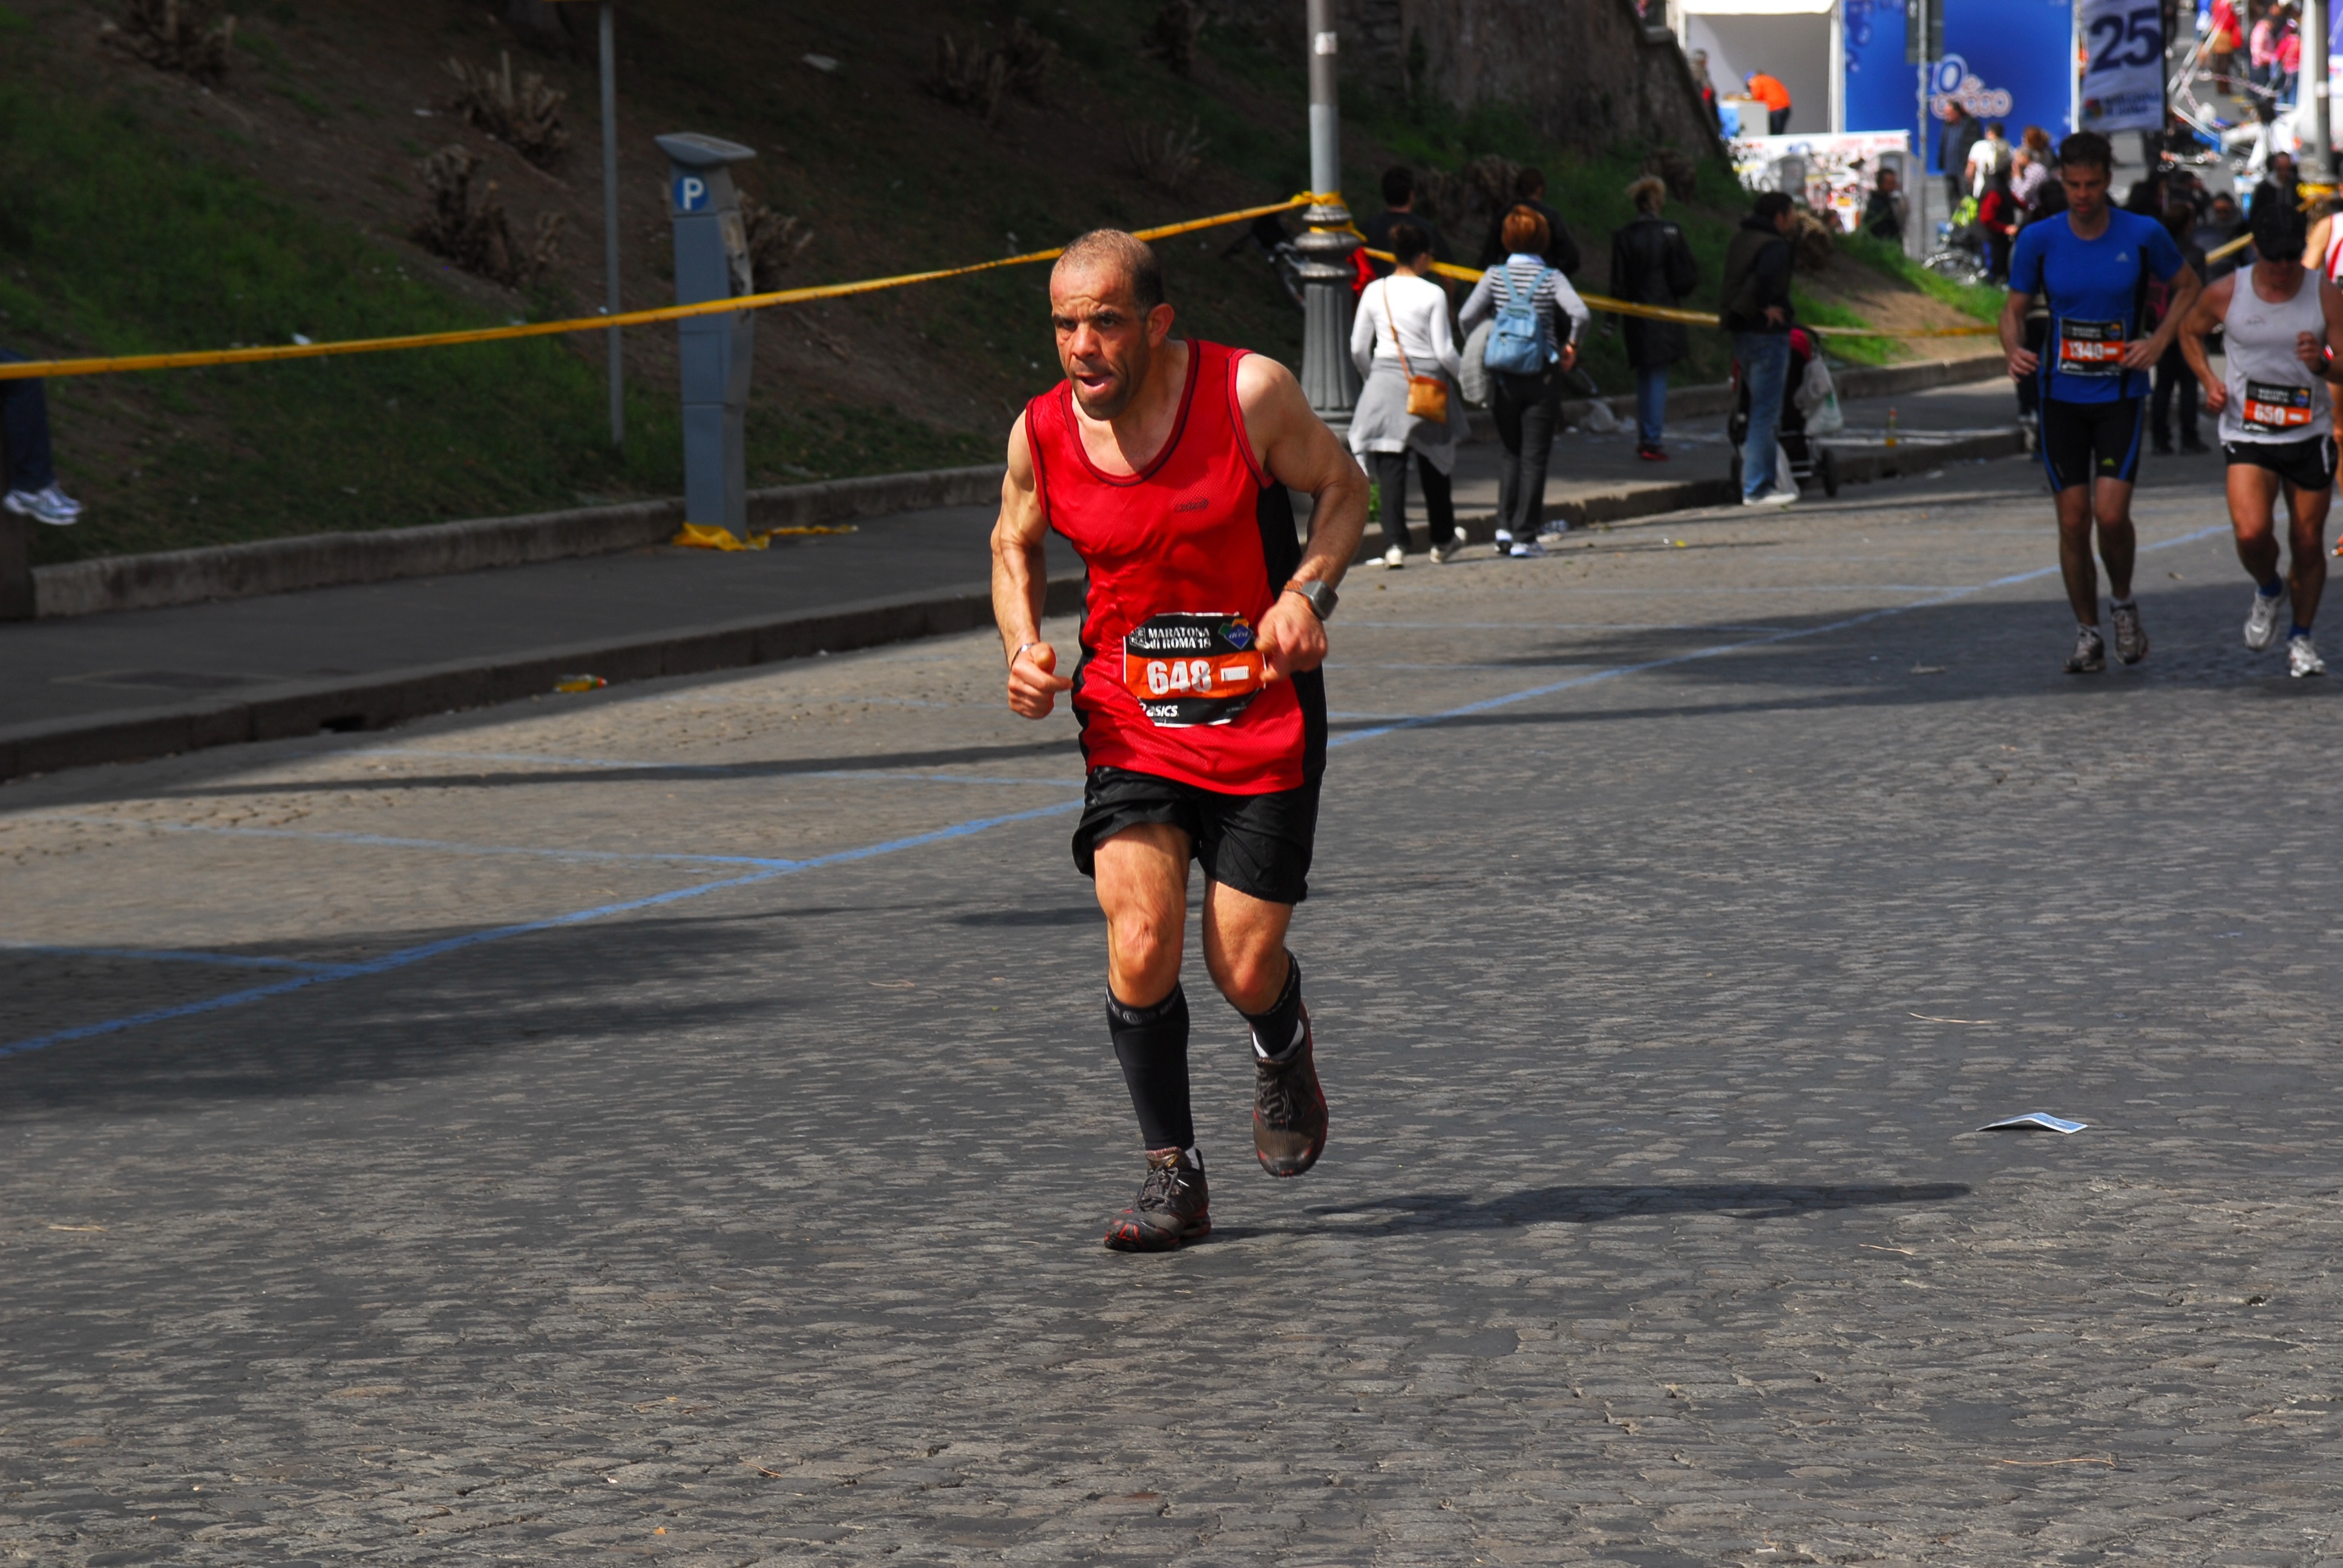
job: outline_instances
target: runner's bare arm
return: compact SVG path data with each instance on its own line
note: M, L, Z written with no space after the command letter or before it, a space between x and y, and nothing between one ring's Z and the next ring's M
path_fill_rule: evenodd
M2326 248L2332 230L2332 215L2319 218L2310 226L2307 235L2305 247L2301 259L2303 266L2315 271L2323 270Z
M1053 709L1055 692L1071 689L1071 681L1055 674L1055 648L1041 639L1039 626L1046 598L1046 520L1021 414L1010 433L1001 515L992 534L992 594L996 620L1008 660L1007 696L1012 710L1028 719L1045 718Z
M1247 435L1258 461L1272 480L1312 495L1314 502L1308 542L1294 578L1337 585L1355 556L1365 528L1368 486L1357 462L1312 409L1292 371L1260 354L1248 354L1237 366L1237 395ZM1327 655L1324 628L1305 599L1291 593L1280 595L1258 628L1268 679L1318 668Z
M2343 289L2338 289L2321 275L2313 275L2318 276L2319 297L2326 327L2325 345L2329 354L2328 367L2325 373L2330 381L2343 375Z
M2147 337L2127 345L2122 361L2130 369L2146 370L2153 367L2174 340L2182 321L2197 298L2205 285L2191 267L2185 263L2167 281L2171 296L2163 321Z
M2206 344L2210 333L2225 317L2232 297L2237 276L2233 273L2212 283L2201 291L2180 327L2179 341L2184 358L2205 391L2206 411L2217 415L2227 401L2226 383L2211 370Z
M2031 295L2012 290L2007 297L1999 321L1999 334L2012 379L2021 379L2036 373L2039 365L2038 356L2024 347L2025 320Z

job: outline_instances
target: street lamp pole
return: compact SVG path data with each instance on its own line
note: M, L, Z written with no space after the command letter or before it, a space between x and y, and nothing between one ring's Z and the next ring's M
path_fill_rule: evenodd
M1312 408L1337 431L1346 430L1358 392L1358 379L1348 352L1346 308L1353 270L1348 258L1361 242L1349 228L1351 216L1342 199L1340 119L1337 100L1338 34L1334 18L1334 0L1307 0L1309 119L1312 203L1303 214L1310 229L1295 242L1304 259L1300 267L1306 309L1302 385Z
M2311 156L2306 183L2321 188L2321 196L2330 196L2336 183L2328 71L2328 0L2306 0L2302 22L2301 75L2308 83L2313 112Z
M618 213L618 182L615 70L614 6L611 0L603 0L599 7L599 81L603 143L607 308L613 317L621 311ZM624 448L624 397L622 329L614 326L608 330L608 367L610 437L614 447Z

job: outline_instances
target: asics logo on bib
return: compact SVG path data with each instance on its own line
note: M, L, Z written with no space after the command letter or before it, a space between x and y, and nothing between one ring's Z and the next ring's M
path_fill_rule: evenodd
M1242 615L1190 613L1156 616L1133 629L1124 638L1124 682L1147 719L1158 728L1177 728L1224 724L1234 719L1263 689L1263 664L1248 621Z

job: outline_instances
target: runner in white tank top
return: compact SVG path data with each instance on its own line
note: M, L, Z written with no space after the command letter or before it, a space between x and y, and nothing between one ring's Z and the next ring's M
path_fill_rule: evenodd
M2327 377L2343 350L2343 296L2323 273L2305 266L2306 238L2301 213L2272 202L2253 215L2256 251L2263 259L2207 286L2180 329L2183 354L2207 392L2207 410L2217 414L2227 465L2227 491L2238 556L2258 586L2243 634L2248 649L2265 650L2276 643L2282 614L2292 609L2288 642L2289 675L2298 678L2325 673L2310 634L2327 575L2323 532L2336 478L2337 444L2330 427L2333 402ZM2281 579L2274 511L2282 487L2290 521L2290 571ZM2224 333L2225 375L2213 376L2206 339L2217 324Z

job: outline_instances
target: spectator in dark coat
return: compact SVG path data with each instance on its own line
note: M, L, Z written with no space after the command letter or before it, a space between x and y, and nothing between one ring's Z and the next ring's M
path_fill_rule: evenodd
M1610 274L1613 294L1625 302L1664 307L1677 307L1698 285L1698 266L1680 226L1660 216L1667 196L1664 180L1647 175L1633 183L1626 191L1639 216L1614 234ZM1622 318L1625 350L1636 381L1637 456L1646 461L1667 461L1663 437L1669 367L1685 356L1687 341L1683 325L1630 316Z
M1392 230L1401 223L1409 223L1423 230L1429 241L1430 254L1435 262L1452 264L1455 260L1447 242L1432 218L1414 210L1415 179L1412 170L1400 166L1387 170L1382 177L1381 187L1386 211L1365 219L1360 226L1370 248L1387 252L1393 251ZM1377 276L1389 276L1393 269L1391 263L1369 258Z
M2193 453L2205 451L2197 426L2198 385L2175 341L2155 366L2150 421L2153 449L2161 456L2174 452L2173 433L2169 417L2176 387L2178 393L2179 448ZM2186 197L2172 201L2161 217L2190 268L2202 277L2207 266L2205 252L2194 244L2197 213ZM2153 331L2160 323L2169 302L2169 287L2158 279L2148 282L2147 309L2140 323L2143 333Z
M1545 220L1550 236L1542 257L1546 265L1566 275L1575 273L1583 263L1581 254L1558 212L1543 201L1547 183L1541 170L1532 167L1520 169L1514 179L1515 206L1526 206ZM1505 247L1503 232L1505 217L1512 210L1511 206L1493 219L1477 264L1484 270L1507 259L1512 253Z
M1875 237L1893 243L1901 243L1905 234L1906 205L1900 191L1900 176L1894 166L1882 166L1876 175L1875 187L1867 200L1862 226L1865 232Z
M1940 132L1938 162L1946 183L1948 207L1957 207L1967 194L1966 174L1969 154L1984 135L1983 127L1963 105L1956 101L1947 106Z

